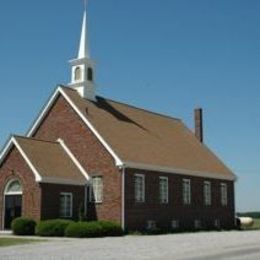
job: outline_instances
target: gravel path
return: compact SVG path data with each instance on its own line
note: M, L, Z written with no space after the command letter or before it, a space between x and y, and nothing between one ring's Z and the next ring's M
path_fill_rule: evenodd
M28 260L86 260L142 260L146 259L159 260L186 259L198 260L223 259L260 259L260 231L245 231L241 232L235 231L230 232L212 232L168 235L158 236L128 236L121 238L82 239L51 239L47 242L2 248L0 250L0 259L7 260L19 260L23 259Z

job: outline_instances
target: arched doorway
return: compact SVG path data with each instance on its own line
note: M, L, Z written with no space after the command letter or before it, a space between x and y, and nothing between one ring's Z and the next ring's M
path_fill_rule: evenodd
M4 228L6 229L10 229L12 220L21 216L22 210L22 188L21 183L17 180L12 180L7 183L4 193L4 201L5 205L4 210Z

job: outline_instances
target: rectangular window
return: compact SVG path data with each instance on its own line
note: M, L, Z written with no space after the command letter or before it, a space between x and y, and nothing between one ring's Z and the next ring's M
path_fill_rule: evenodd
M207 181L204 181L204 203L206 206L210 206L211 204L211 182Z
M178 229L179 227L179 221L177 220L172 220L171 225L172 229Z
M191 181L188 179L183 179L183 201L184 205L188 205L191 204Z
M227 185L226 183L222 183L220 184L221 194L221 204L222 206L226 206L228 204L227 189Z
M65 218L70 218L72 217L73 205L73 198L72 193L60 193L60 217Z
M201 229L201 221L199 220L195 220L194 223L194 228L197 229Z
M155 230L157 228L156 223L154 220L148 220L147 223L147 230Z
M160 203L165 204L169 203L168 202L168 177L159 177L159 195Z
M145 176L140 174L135 174L134 180L135 194L135 201L138 202L145 202Z
M91 179L91 184L92 184L90 188L90 201L96 203L102 203L103 201L103 177L101 176L93 176Z

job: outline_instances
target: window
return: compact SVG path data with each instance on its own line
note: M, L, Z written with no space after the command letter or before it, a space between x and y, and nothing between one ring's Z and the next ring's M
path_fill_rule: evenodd
M221 227L220 222L220 220L219 219L215 219L214 222L214 227L218 229Z
M168 177L159 177L159 195L160 203L165 204L169 203L168 202Z
M211 183L209 181L205 181L204 184L204 203L206 206L210 206L211 204Z
M197 229L201 229L201 221L197 219L197 220L194 221L194 228Z
M155 230L157 227L156 222L153 220L148 220L147 223L147 230Z
M91 202L100 203L102 203L103 199L103 177L101 176L95 176L93 177L92 178L92 184L90 190L90 198Z
M188 205L191 204L191 181L188 179L183 179L183 201L184 205Z
M72 217L73 202L73 198L72 193L60 193L60 217L64 218L68 218Z
M14 180L10 181L7 185L4 193L7 195L18 195L22 194L22 187L19 181L17 180Z
M222 206L226 206L228 204L227 191L227 184L225 183L221 183L220 187L221 191L221 204Z
M92 68L88 68L87 71L87 77L89 81L93 81L93 69Z
M135 201L138 202L145 202L145 176L140 174L136 174L134 178L135 195Z
M81 68L80 67L76 67L74 73L74 77L75 81L77 81L81 80L82 77L81 72Z
M171 225L172 229L178 229L179 227L179 221L177 220L172 220Z

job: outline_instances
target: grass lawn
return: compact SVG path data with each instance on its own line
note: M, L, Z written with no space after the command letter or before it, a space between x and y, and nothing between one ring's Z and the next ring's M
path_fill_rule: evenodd
M43 242L44 240L29 239L19 238L0 238L0 247L4 247L8 246L19 245L33 243L39 242Z
M253 229L260 229L260 219L254 219L254 224L252 228Z

